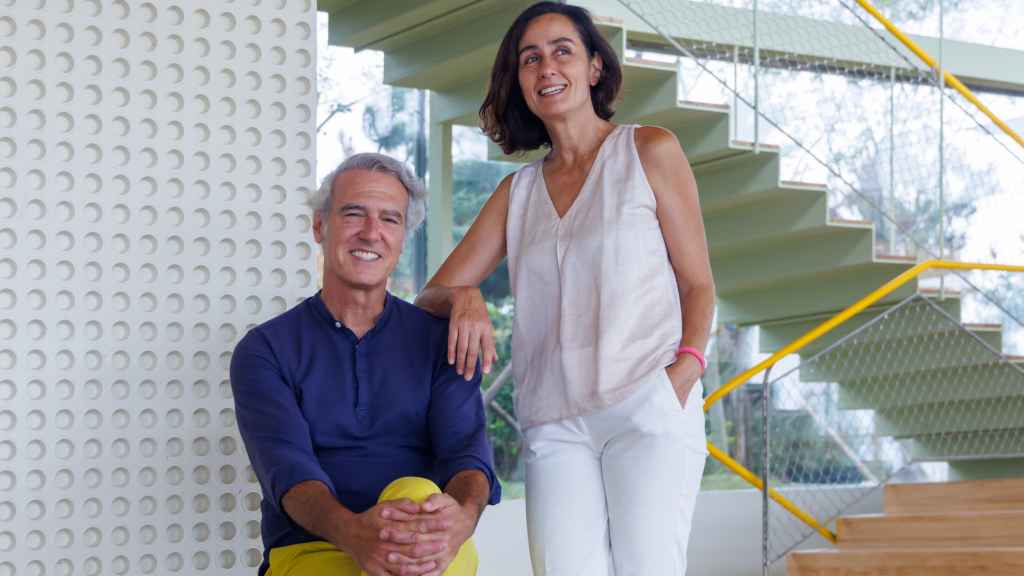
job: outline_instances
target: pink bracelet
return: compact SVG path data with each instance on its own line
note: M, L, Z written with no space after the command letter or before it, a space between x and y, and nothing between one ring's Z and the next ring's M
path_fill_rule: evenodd
M689 354L697 360L701 366L702 374L705 372L707 364L703 354L696 348L691 346L680 346L677 351L677 359L684 354Z

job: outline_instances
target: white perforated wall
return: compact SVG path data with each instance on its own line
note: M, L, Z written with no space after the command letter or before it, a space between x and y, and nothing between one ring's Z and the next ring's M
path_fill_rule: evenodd
M315 6L313 0L0 0L0 576L56 574L252 574L260 559L258 492L237 432L227 376L229 353L247 327L273 316L315 290L314 249L304 197L313 186L315 89Z

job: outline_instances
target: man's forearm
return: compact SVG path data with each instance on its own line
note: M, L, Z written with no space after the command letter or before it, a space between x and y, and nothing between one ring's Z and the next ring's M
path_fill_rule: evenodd
M349 518L354 514L342 505L322 482L313 480L299 483L289 490L282 499L282 506L290 518L308 532L322 538L344 550L344 535L343 530Z
M477 522L488 502L490 494L490 484L486 476L479 470L472 469L458 472L445 486L444 491L459 503L463 508L467 508L475 512Z

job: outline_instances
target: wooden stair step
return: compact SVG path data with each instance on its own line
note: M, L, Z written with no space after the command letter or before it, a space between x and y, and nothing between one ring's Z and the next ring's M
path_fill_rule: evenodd
M907 514L869 515L840 517L837 521L837 534L840 548L930 548L934 549L980 547L1010 547L1024 544L1024 510L1012 510L1003 512Z
M979 576L1018 576L1024 573L1024 547L996 547L992 548L952 549L818 550L791 553L787 560L787 576Z
M1024 510L1024 479L1000 479L976 481L912 484L891 484L885 487L884 498L884 510L890 514L930 513L939 510L946 512L989 512L1019 510Z

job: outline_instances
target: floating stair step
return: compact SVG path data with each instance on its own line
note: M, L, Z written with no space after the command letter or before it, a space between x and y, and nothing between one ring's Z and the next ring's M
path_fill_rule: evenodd
M781 284L797 284L808 281L842 268L873 263L873 229L869 227L828 225L811 229L802 234L782 236L771 242L752 243L743 249L735 249L723 256L713 250L710 254L716 285L721 294L749 291Z
M930 548L935 549L989 547L1011 547L1024 545L1024 510L966 513L955 512L900 514L845 516L837 519L836 526L840 549L884 548Z
M919 372L979 365L989 366L1002 360L997 352L1001 345L1001 332L980 332L972 334L957 330L955 325L950 324L950 331L889 340L876 340L863 343L853 342L832 350L812 361L802 363L800 367L801 379L805 381L853 383L856 387L862 380L873 381L880 378L897 379ZM975 337L986 343L988 348L977 341Z
M677 75L674 67L634 60L628 60L622 65L623 83L620 95L621 100L616 107L615 121L623 122L635 122L653 113L676 108L679 100Z
M430 34L431 29L453 28L470 20L476 12L482 12L488 4L497 4L493 0L486 2L476 2L477 6L452 12L452 2L425 2L421 0L391 0L387 2L372 0L318 0L317 9L329 13L329 44L351 46L357 49L371 48L379 50L393 49L409 41L409 36L415 37L414 32Z
M444 12L432 20L418 23L417 27L394 34L366 47L384 51L383 83L390 85L441 91L464 85L471 81L486 84L501 39L517 15L532 2L524 0L493 1L485 0ZM419 4L409 0L403 0L400 4ZM391 2L371 2L379 5Z
M868 409L890 409L948 402L981 400L1002 398L1007 399L1024 396L1024 373L1007 361L994 359L989 363L963 365L901 374L893 374L852 381L840 381L838 405L843 410Z
M901 514L928 513L940 510L947 512L997 512L1011 510L1024 511L1024 479L1002 479L981 481L961 482L895 484L887 485L884 490L884 511L889 514Z
M934 549L827 550L796 552L790 555L787 561L787 576L1019 576L1024 573L1024 548L1007 547L1005 548L953 549L938 550Z
M697 183L703 214L709 215L719 210L731 208L756 201L760 196L778 194L780 187L780 159L778 154L772 150L758 154L743 152L727 158L708 162L691 164Z
M889 280L912 266L899 262L886 262L877 260L871 263L833 270L820 276L803 279L798 284L784 284L731 294L719 292L719 317L722 322L737 322L745 325L784 320L818 314L833 313L847 307ZM916 283L911 281L882 300L881 303L893 303L912 295L916 289Z
M760 329L759 343L761 353L769 353L779 349L814 329L832 317L832 315L818 316L762 325ZM830 346L835 342L872 321L889 310L891 306L875 306L862 312L811 343L803 349L806 356L812 355ZM934 320L939 313L932 309L926 314L915 314L920 319L911 322L909 314L901 313L901 327L898 337L932 333L938 328L945 329L945 325ZM959 297L931 301L955 320L959 320L961 310ZM857 337L861 340L868 339L887 339L895 337L894 331L869 330ZM911 306L919 307L927 306L923 303L910 303Z
M953 460L949 461L949 474L952 479L974 481L1005 478L1019 478L1024 477L1024 455L1017 452L1014 457L1000 457L984 459Z
M986 461L1014 459L1019 461L1024 458L1024 428L1004 428L995 430L988 430L977 432L946 432L914 436L911 440L910 448L911 459L916 462L959 462L961 468L980 468L976 464L982 460ZM987 478L1000 476L986 475L980 477ZM1004 468L1006 464L999 464L996 468ZM987 464L983 467L993 468Z
M705 227L710 250L720 258L753 246L822 235L827 231L827 198L824 192L810 191L799 188L787 188L780 186L776 197L765 195L764 199L729 210L722 210L705 217Z
M1001 398L990 400L962 401L940 404L892 409L884 409L876 411L876 431L878 435L902 438L949 433L993 431L1007 429L1024 428L1024 396L1010 399Z

